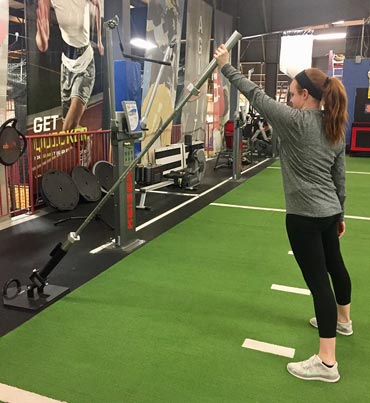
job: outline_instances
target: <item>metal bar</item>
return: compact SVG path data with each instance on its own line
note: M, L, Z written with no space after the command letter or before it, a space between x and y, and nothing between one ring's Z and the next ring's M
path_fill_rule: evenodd
M360 53L360 57L363 58L363 53L364 37L365 22L365 18L363 21L362 28L361 40Z
M109 86L108 84L109 96L110 109L111 121L111 128L114 128L116 126L115 119L115 113L114 113L116 109L115 104L115 98L114 75L114 67L113 63L108 63L108 78ZM110 28L106 29L107 55L107 60L113 60L113 46L112 33L112 29L109 24L112 20L103 25ZM118 24L118 21L114 21L113 24Z
M236 104L234 114L234 126L233 149L233 166L232 164L233 172L233 180L239 180L241 176L241 143L240 120L239 114L240 100L240 94L239 90L236 90ZM240 40L238 43L236 61L236 65L239 70L240 67L240 53L241 45Z
M144 113L140 123L141 129L145 130L147 127L147 122L148 116L152 106L159 84L160 80L161 80L164 68L164 65L162 65L159 71L154 85L148 102ZM171 44L167 47L163 60L166 63L169 59L173 49L173 47Z
M165 66L171 66L171 62L156 60L140 56L131 55L124 53L122 53L122 56L126 58L131 58L129 59L137 60L146 61L158 64Z
M232 163L233 172L232 176L233 180L239 180L241 176L241 153L242 151L241 146L240 125L239 112L236 110L234 113L234 122L233 145L233 165Z

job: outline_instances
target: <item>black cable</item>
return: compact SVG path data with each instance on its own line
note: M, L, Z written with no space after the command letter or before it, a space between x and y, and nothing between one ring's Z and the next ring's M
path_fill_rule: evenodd
M118 34L119 42L119 46L123 57L125 58L129 58L135 60L147 61L153 63L159 64L167 66L171 66L171 64L172 63L158 60L156 60L140 56L135 56L124 53L124 49L120 35L119 30L117 25L116 28Z

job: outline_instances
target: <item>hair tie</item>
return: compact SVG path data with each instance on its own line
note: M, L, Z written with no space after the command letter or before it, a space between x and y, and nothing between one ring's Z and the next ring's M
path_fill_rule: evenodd
M328 76L327 76L324 83L324 87L327 87L330 81L330 77Z

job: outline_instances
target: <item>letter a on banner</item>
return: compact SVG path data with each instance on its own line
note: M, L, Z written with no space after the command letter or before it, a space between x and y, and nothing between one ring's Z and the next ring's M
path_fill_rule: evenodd
M209 62L210 54L210 45L212 21L212 7L201 0L188 0L187 13L186 42L184 87L187 88L189 84L195 82ZM205 141L207 105L207 82L201 89L199 95L192 97L182 110L182 116L181 120L182 126L182 135L189 134L193 135L193 140Z

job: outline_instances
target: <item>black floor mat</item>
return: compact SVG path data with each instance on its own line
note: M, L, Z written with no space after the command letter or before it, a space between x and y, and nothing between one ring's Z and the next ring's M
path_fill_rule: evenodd
M81 203L72 211L64 212L54 211L41 217L8 228L0 231L0 254L1 258L0 275L0 285L1 289L10 278L18 278L23 286L29 282L29 277L34 269L42 269L50 258L49 254L59 242L66 241L68 234L75 231L82 223L83 219L73 219L73 217L86 217L96 205L96 203ZM111 227L113 223L113 207L106 206L106 211L91 222L81 234L81 240L70 249L67 254L53 270L47 278L50 284L68 287L70 290L74 290L99 274L127 255L122 249L116 248L105 249L99 253L92 255L89 251L110 241L114 236L114 231ZM208 163L205 178L196 190L183 190L173 186L161 189L167 193L148 193L146 202L151 206L150 210L136 210L136 224L137 228L188 200L190 194L199 195L233 175L231 169L225 168L213 170L214 160ZM188 217L261 170L273 161L268 161L249 172L238 181L230 181L202 197L196 198L184 208L166 216L138 231L138 238L142 239L147 242ZM0 303L0 336L5 334L29 319L37 313L4 307ZM67 220L56 225L59 220Z

